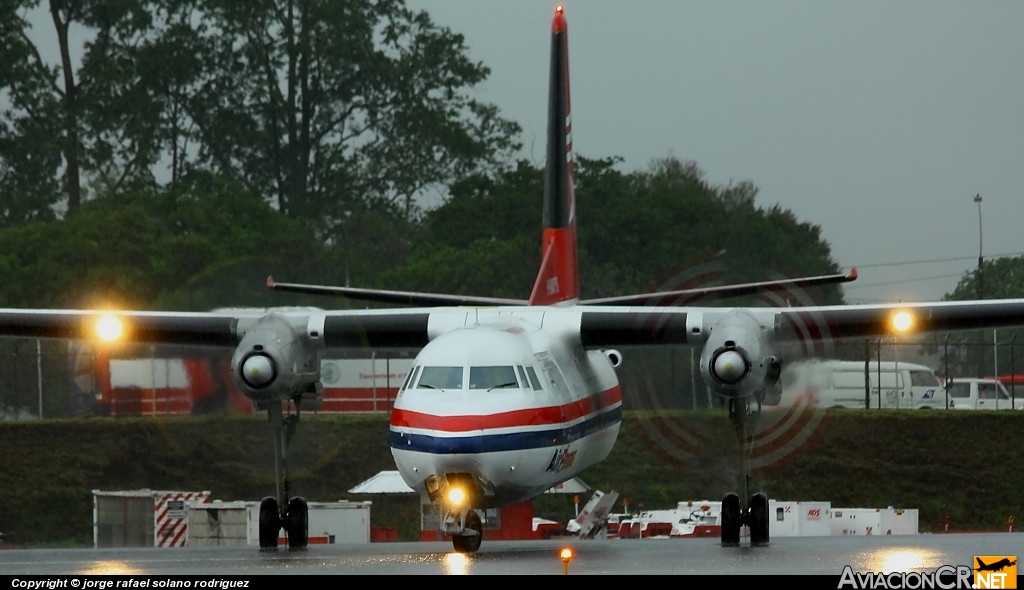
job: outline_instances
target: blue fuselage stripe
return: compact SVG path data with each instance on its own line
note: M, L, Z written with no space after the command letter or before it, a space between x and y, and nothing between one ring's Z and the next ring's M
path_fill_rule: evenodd
M621 422L622 414L620 405L613 409L594 416L584 421L565 428L559 426L544 430L495 434L479 434L464 436L434 436L416 433L405 433L391 429L389 437L391 446L396 450L411 451L435 454L470 454L533 449L548 447L563 446L611 426Z

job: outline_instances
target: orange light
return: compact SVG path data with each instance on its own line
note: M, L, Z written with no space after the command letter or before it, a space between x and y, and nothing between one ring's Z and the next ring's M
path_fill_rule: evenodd
M465 500L466 496L464 490L458 487L454 487L448 490L447 499L450 505L455 506L461 506Z
M564 6L560 4L559 4L555 6L556 13L561 14L564 12Z
M124 335L124 327L120 319L113 315L105 315L98 318L95 325L96 334L99 339L105 342L113 342L118 340Z
M914 321L914 316L908 311L903 310L894 313L891 319L891 325L895 332L902 333L909 331L913 327Z
M566 576L568 574L568 570L569 562L573 559L574 555L572 549L567 547L561 550L560 554L560 558L563 564L563 572Z

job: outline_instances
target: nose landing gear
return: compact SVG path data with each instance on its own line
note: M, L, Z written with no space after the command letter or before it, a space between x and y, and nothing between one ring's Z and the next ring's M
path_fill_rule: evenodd
M285 416L280 403L271 403L268 409L269 419L274 432L275 448L275 470L278 480L278 497L268 496L261 499L259 514L259 541L261 549L277 549L279 533L283 527L287 535L289 549L304 549L308 543L308 503L303 497L288 497L289 489L287 470L287 451L299 421L298 408L293 415ZM296 409L300 405L296 398Z
M745 525L749 530L751 546L768 546L770 541L769 520L769 504L767 495L761 492L750 494L750 455L752 448L752 442L749 425L751 420L756 421L761 409L760 396L752 413L749 401L742 399L729 400L729 416L736 430L738 441L741 447L744 478L744 496L750 498L747 507L741 508L739 494L729 493L723 499L721 511L721 546L739 546L741 528Z
M770 539L768 513L768 497L762 493L753 494L750 498L749 503L745 509L741 509L738 493L729 493L723 500L721 512L721 542L723 546L739 546L741 527L745 525L749 527L750 541L751 546L768 546Z

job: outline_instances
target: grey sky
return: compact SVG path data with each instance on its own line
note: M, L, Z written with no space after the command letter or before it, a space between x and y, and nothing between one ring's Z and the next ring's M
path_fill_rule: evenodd
M802 220L820 225L839 265L858 268L861 279L845 288L849 302L937 300L954 289L962 274L976 267L979 250L978 193L982 194L982 246L985 257L1024 254L1024 39L1024 2L965 2L942 0L830 2L745 0L684 2L676 0L579 0L565 2L569 34L574 143L577 152L588 157L623 156L625 171L645 167L653 159L670 155L696 161L715 185L748 179L760 188L758 202L763 208L778 203ZM550 0L407 0L410 7L426 9L437 22L465 35L471 56L491 67L492 76L480 89L481 97L524 126L525 158L542 163L550 25L555 3ZM586 223L586 203L579 203L581 223Z

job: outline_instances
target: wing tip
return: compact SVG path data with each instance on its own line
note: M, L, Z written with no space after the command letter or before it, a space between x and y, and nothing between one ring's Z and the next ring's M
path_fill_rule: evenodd
M856 280L858 277L858 272L856 267L851 267L851 268L847 276L847 280L852 281Z

